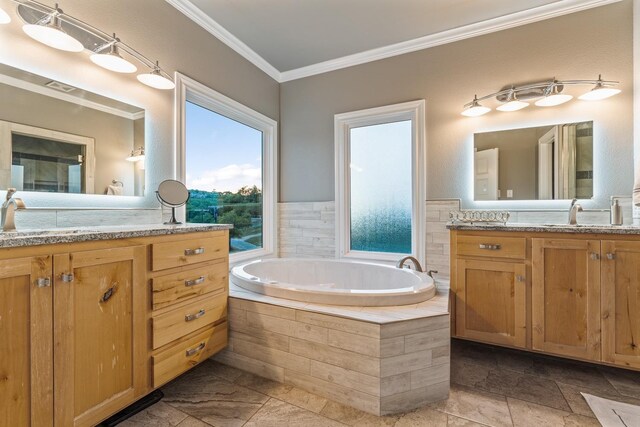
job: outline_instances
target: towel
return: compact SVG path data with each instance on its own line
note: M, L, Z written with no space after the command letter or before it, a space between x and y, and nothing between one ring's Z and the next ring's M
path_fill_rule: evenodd
M120 196L123 195L123 186L117 185L108 185L106 194L109 195L116 195Z

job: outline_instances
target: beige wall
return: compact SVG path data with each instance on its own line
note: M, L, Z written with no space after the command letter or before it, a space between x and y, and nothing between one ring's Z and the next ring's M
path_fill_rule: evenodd
M279 84L163 0L65 0L61 6L64 11L107 32L115 32L121 39L153 60L158 59L162 67L171 74L179 71L275 120L279 120ZM88 60L89 52L68 53L49 48L30 39L21 31L22 21L14 16L13 22L0 28L0 62L57 80L143 108L146 112L146 198L125 198L116 200L106 196L48 196L33 194L23 195L29 207L154 207L158 205L153 191L162 180L173 177L174 165L174 108L173 91L160 91L141 85L133 75L122 75L101 69ZM13 14L17 5L12 0L0 0L0 7ZM10 100L0 99L3 104Z
M427 99L427 199L461 197L464 207L495 207L489 203L474 203L472 181L473 133L566 122L594 120L595 201L584 203L585 207L608 206L608 194L630 194L633 182L632 99L632 17L631 0L404 55L281 84L281 141L280 198L282 202L334 200L334 163L333 114L418 99ZM601 72L604 78L621 81L622 94L597 104L575 100L562 106L547 109L532 107L513 113L492 112L479 118L467 118L460 115L461 108L476 94L481 95L497 91L506 85L551 79L594 79ZM567 202L520 202L528 205L558 207ZM588 88L574 89L570 92L577 95Z

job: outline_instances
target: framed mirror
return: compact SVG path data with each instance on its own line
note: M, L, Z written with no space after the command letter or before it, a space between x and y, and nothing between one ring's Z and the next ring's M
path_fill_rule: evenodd
M589 199L593 197L593 122L589 121L480 133L474 134L474 200L530 200Z
M13 187L20 191L56 193L105 194L121 196L143 196L145 184L144 155L144 110L140 108L74 87L74 86L0 63L0 153L0 189Z

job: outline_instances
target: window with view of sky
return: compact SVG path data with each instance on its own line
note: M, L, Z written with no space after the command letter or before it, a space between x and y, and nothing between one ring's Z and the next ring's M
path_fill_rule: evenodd
M187 221L194 223L232 223L235 227L230 232L230 252L238 252L261 248L263 237L262 181L263 137L262 132L244 124L187 101L186 106L186 184L191 196L187 206Z

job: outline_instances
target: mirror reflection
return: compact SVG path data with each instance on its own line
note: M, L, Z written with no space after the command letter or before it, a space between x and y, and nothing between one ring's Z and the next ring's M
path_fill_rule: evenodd
M134 154L144 153L144 110L133 106L22 70L0 63L0 189L13 187L20 191L91 194L105 194L123 196L144 196L144 156Z
M589 121L474 134L474 200L523 200L588 199L593 197L593 122Z

